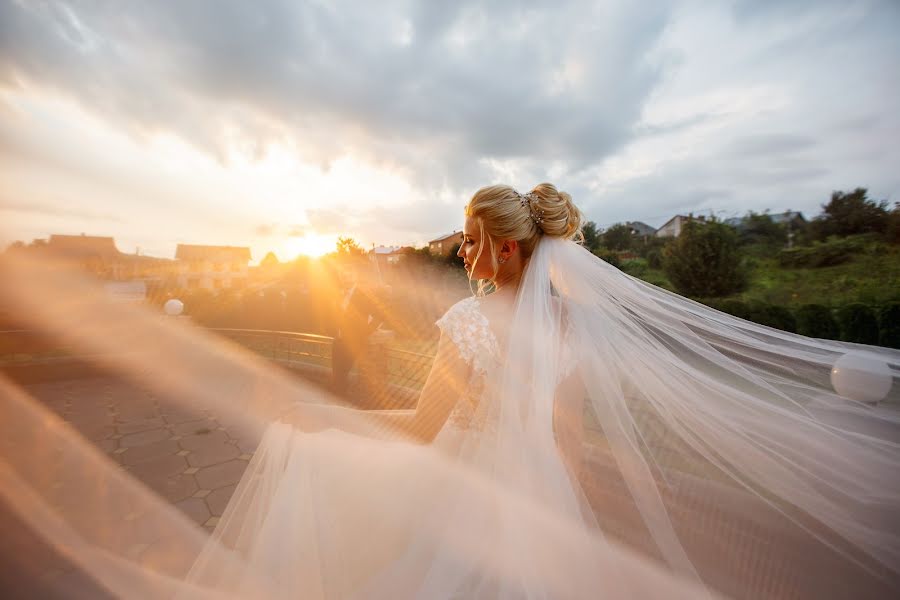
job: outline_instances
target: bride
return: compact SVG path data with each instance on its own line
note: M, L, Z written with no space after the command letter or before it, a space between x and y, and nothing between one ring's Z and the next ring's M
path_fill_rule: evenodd
M829 382L833 365L845 356L898 373L900 351L806 338L743 321L632 278L600 260L577 243L583 218L569 196L547 183L523 194L505 185L480 189L466 205L462 257L480 292L454 305L437 322L441 332L436 358L414 411L358 411L329 403L329 398L201 331L104 302L77 278L6 257L0 264L5 279L18 284L0 288L2 302L107 367L142 382L185 408L203 407L262 433L261 441L213 534L207 539L184 515L131 478L48 410L0 378L0 506L40 535L46 545L22 551L15 564L42 563L50 548L109 594L132 597L323 598L635 598L725 596L740 598L885 598L900 592L900 386L895 385L882 406L837 396ZM84 399L84 410L108 410L103 399Z
M187 577L194 589L310 598L649 597L719 593L737 597L877 597L899 590L900 435L895 413L844 399L831 392L827 377L836 358L861 347L792 335L730 317L622 274L575 243L583 218L569 196L543 183L525 195L501 184L478 190L466 207L461 255L470 278L482 282L477 295L454 304L437 323L441 331L437 355L415 411L357 411L326 404L301 404L269 428L209 542ZM900 366L898 352L871 348L876 358Z

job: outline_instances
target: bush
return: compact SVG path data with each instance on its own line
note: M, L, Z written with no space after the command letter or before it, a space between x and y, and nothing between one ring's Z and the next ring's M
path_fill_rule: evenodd
M621 268L621 261L617 253L602 246L593 250L593 253L604 261L617 268Z
M748 308L749 315L747 319L756 323L789 332L796 333L797 329L796 319L789 309L783 306L759 302L750 304Z
M831 309L825 306L817 304L806 304L797 309L796 314L797 332L801 334L809 337L834 340L839 338L839 331L837 323L833 317Z
M879 338L878 345L891 348L900 348L900 302L891 302L882 307L879 316Z
M651 269L662 269L662 264L663 256L661 250L657 248L653 248L648 251L647 252L645 257L648 265Z
M867 235L847 238L831 238L824 242L816 242L809 246L801 246L790 249L785 249L779 252L778 259L780 266L787 268L817 268L837 265L849 261L854 255L863 251L871 239Z
M726 296L743 290L747 283L747 275L738 250L737 236L733 228L716 221L689 221L684 227L679 237L665 247L663 254L663 270L679 292L685 295L696 297L717 297Z
M850 342L866 344L879 344L879 327L874 311L866 305L859 303L853 303L841 307L838 311L838 323L842 340Z
M621 270L635 277L641 278L645 275L648 268L647 260L639 259L634 259L628 260L622 262Z
M725 300L713 305L713 307L721 311L736 317L747 320L750 316L750 311L749 307L745 302L732 299Z

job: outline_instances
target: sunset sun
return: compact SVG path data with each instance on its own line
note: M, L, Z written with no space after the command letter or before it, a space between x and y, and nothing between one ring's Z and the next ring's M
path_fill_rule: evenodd
M336 244L336 236L324 235L310 233L303 236L287 238L281 247L281 254L284 260L292 260L302 255L317 258L335 250Z

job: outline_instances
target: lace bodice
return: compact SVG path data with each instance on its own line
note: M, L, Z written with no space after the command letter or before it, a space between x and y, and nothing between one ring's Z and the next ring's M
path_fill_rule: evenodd
M455 303L436 323L443 333L454 343L461 357L471 368L468 384L463 395L450 414L449 424L461 429L482 428L487 417L487 408L482 401L485 394L485 384L487 377L493 370L502 365L502 352L497 338L491 328L489 321L480 308L480 298L470 297ZM563 362L559 376L560 381L574 369L576 362L574 353L566 350L570 345L565 342L563 350ZM571 333L568 325L564 339L569 341Z
M500 350L498 341L491 329L488 320L479 308L479 299L475 297L469 297L453 305L436 323L443 333L451 339L464 361L472 367L475 372L482 374L499 364Z

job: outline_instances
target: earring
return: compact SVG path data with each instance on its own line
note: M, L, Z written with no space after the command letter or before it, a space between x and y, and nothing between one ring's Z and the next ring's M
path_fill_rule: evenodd
M500 256L499 258L498 256L498 262L501 264L505 263L507 259L504 257Z

